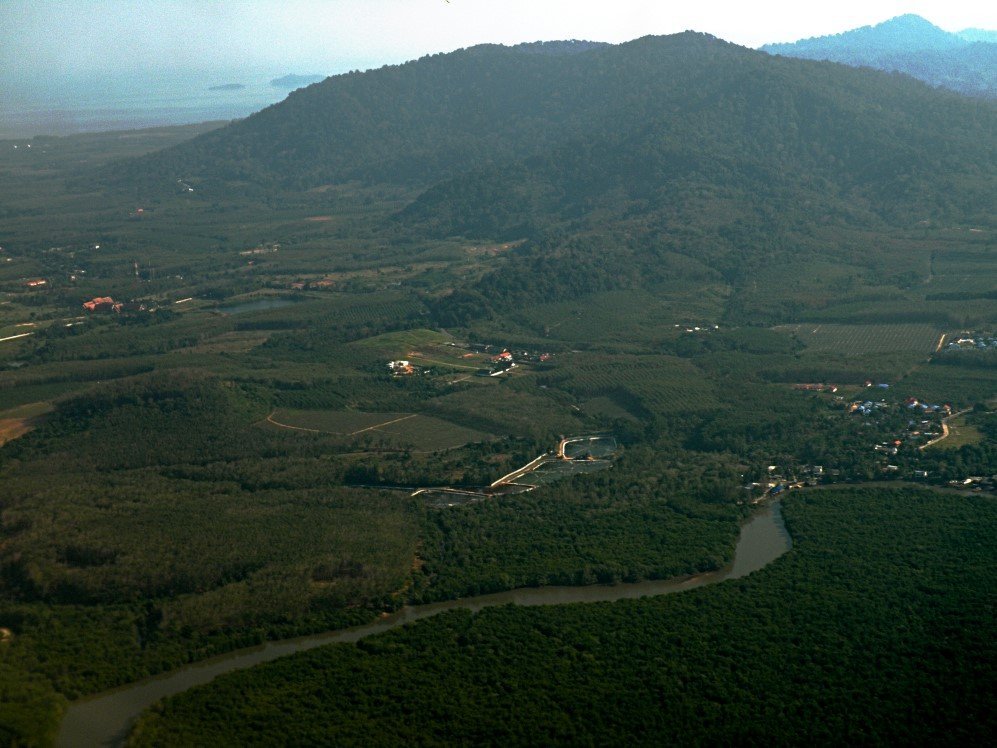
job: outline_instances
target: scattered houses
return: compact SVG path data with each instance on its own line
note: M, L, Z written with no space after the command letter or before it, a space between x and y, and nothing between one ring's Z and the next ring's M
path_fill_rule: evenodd
M685 324L675 324L674 327L683 330L685 334L708 333L716 331L720 329L718 324L705 323L704 325L694 325L690 323Z
M240 251L238 255L245 256L258 255L278 252L281 246L279 243L273 243L269 244L265 244L251 249Z
M988 491L993 492L997 492L997 474L990 476L972 476L959 480L952 480L948 482L948 486L963 490L970 490L976 492Z

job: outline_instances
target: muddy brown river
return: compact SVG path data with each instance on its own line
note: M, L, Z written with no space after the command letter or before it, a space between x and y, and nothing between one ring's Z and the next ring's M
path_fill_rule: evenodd
M745 576L768 565L790 549L792 542L783 522L780 503L776 501L762 506L742 524L732 563L720 570L683 578L606 586L522 588L510 591L430 604L404 607L390 616L367 625L292 639L270 642L257 647L235 651L106 692L78 700L68 707L55 744L61 748L88 748L92 746L117 746L124 742L133 723L143 711L161 699L209 682L218 675L246 668L284 656L332 643L350 643L448 610L463 609L474 611L509 603L528 606L611 601L675 593Z

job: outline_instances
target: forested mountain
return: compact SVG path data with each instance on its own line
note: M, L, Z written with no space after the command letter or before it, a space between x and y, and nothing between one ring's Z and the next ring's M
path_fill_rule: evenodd
M402 184L421 192L387 228L390 239L464 237L531 240L510 255L504 266L446 299L436 310L439 324L452 324L528 301L571 299L588 293L713 274L735 284L759 267L809 256L847 263L834 232L817 233L820 226L909 227L927 221L988 223L992 217L997 110L992 103L940 91L908 78L833 64L773 56L689 32L608 46L567 43L505 47L486 45L374 71L329 78L251 117L171 149L115 167L114 180L144 192L175 188L177 178L198 186L198 195L221 196L223 191L299 189L355 181Z
M764 45L761 49L772 54L819 60L828 60L855 66L866 66L882 70L902 72L936 86L941 86L966 94L991 98L997 97L997 46L994 32L972 28L958 33L945 32L919 16L909 14L886 21L875 26L868 26L838 34L801 40L796 42Z
M666 37L648 37L620 45L596 47L571 54L537 54L537 44L511 48L485 45L368 72L339 75L292 94L283 102L191 142L115 168L110 178L145 190L173 188L178 178L207 187L218 180L242 186L300 188L356 180L430 185L477 168L501 169L531 157L560 161L564 154L603 154L613 162L668 163L671 170L690 168L682 153L752 173L767 182L770 171L798 175L822 165L853 184L909 172L914 164L935 175L987 163L995 116L991 106L963 102L894 77L774 57L692 32ZM726 173L716 173L708 180L722 184Z

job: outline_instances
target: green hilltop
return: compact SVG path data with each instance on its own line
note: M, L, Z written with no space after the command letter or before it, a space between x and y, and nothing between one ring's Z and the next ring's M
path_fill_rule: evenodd
M882 75L773 57L700 34L688 32L566 53L537 54L533 48L484 45L371 71L336 76L292 94L284 101L218 131L115 168L113 181L142 190L169 189L177 177L202 186L303 189L353 181L399 183L425 187L480 167L502 171L532 157L561 162L569 152L592 163L593 172L617 164L611 175L632 168L631 160L650 160L651 173L636 174L637 180L668 181L691 167L699 167L709 181L724 182L728 170L759 185L778 173L799 179L804 171L835 181L828 188L861 189L891 178L942 177L956 170L986 173L993 157L987 143L995 121L992 108ZM692 150L702 164L689 163ZM673 165L662 172L661 160Z

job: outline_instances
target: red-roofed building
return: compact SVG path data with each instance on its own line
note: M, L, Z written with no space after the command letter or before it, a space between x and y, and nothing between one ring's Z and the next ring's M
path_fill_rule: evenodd
M116 311L116 305L112 297L95 297L93 300L82 303L84 310L91 312L105 312Z

